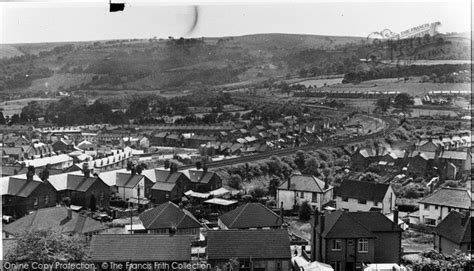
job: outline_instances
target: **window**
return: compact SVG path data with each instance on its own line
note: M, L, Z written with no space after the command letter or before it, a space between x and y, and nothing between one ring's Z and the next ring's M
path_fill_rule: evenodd
M374 204L374 206L378 206L379 202L375 201Z
M281 271L282 269L282 265L281 261L278 261L277 264L277 271Z
M368 239L360 239L358 242L358 252L365 253L369 252L368 251Z
M318 193L314 192L312 194L312 202L317 202L317 194Z
M354 245L354 240L353 239L349 239L347 242L348 245Z
M44 204L46 207L49 203L49 197L47 194L44 198Z
M366 200L364 199L359 199L358 202L360 204L366 204Z
M169 199L170 195L169 193L166 193L165 196L166 199Z
M424 204L424 210L429 210L429 206L430 208L429 204Z
M304 198L304 192L300 192L300 198Z
M429 226L436 226L436 219L426 218L425 217L424 222L425 224Z
M347 202L348 202L348 197L342 197L342 201Z
M36 208L38 205L38 197L36 197L35 196L34 201L33 203Z
M341 240L339 239L333 239L331 242L331 250L336 251L340 251L341 249Z
M438 210L438 206L436 204L435 206L435 210Z
M341 269L341 265L340 261L334 261L333 263L332 261L330 265L333 267L334 271L340 271Z

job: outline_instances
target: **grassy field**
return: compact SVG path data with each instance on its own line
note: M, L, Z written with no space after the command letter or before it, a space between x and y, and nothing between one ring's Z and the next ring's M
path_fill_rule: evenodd
M337 84L321 88L319 90L330 91L354 91L358 92L377 91L383 92L388 91L397 91L403 93L408 93L414 96L418 96L418 97L426 95L429 91L444 90L453 90L470 91L470 83L420 83L420 77L412 77L405 83L403 79L391 78L372 80L367 81L357 84Z
M13 100L2 102L0 104L0 109L2 109L4 115L6 116L10 116L14 114L17 114L21 113L22 108L28 104L31 101L45 102L57 100L56 98L27 98L23 99Z

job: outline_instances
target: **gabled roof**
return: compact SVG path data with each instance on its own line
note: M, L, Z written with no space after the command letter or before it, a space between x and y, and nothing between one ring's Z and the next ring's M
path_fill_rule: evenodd
M381 202L384 198L390 186L389 184L385 184L374 182L361 181L349 180L344 180L339 188L336 192L336 196L343 197L365 200Z
M208 231L207 236L207 256L209 260L227 260L231 258L260 259L290 259L291 257L289 235L287 229L275 229L273 230L220 230Z
M143 179L145 178L144 176L140 175L132 175L131 173L121 172L117 172L116 181L116 186L120 187L133 188Z
M380 212L375 212L369 211L371 212L348 212L349 215L356 220L371 232L385 232L402 231L402 229L386 216Z
M51 175L48 180L53 186L57 191L68 190L83 192L85 192L89 190L91 186L97 182L102 182L98 177L94 176L87 177L83 176L81 172L71 172L71 173Z
M469 216L469 214L465 215L455 211L452 211L439 223L435 230L436 234L437 234L450 240L457 244L466 243L471 243L471 235L472 217Z
M431 204L441 206L446 206L450 207L467 209L471 208L471 202L472 198L467 189L455 188L446 187L442 187L442 188L435 191L435 192L419 201L419 203L427 204Z
M271 227L278 227L282 226L283 222L282 218L264 205L260 203L248 203L235 209L220 216L219 219L230 229L243 229L248 228Z
M143 225L147 229L168 229L171 227L175 227L178 229L195 228L199 228L202 226L196 219L193 215L186 210L182 209L175 204L171 202L166 202L152 209L146 211L139 215L139 217Z
M75 233L84 234L96 232L106 229L106 227L99 222L95 220L77 213L61 206L61 207L42 208L11 223L3 226L3 231L13 235L20 235L27 231L45 229L50 229L62 233ZM67 219L68 211L72 215L71 219Z
M444 151L443 153L442 151L440 158L446 159L459 160L466 161L469 157L469 156L468 152L458 151Z
M325 183L321 180L311 175L292 175L290 178L290 190L310 192L313 192L322 193L333 188L331 185L328 185L328 188L324 189ZM288 181L286 181L280 185L278 189L288 190Z
M32 181L27 181L26 174L22 174L20 175L11 176L7 177L3 177L0 179L1 185L1 195L7 195L21 197L28 197L37 187L44 182L35 174Z
M92 236L90 250L91 261L96 262L121 262L125 261L146 262L191 262L191 246L192 236L188 235L173 235L175 236L149 234L143 235L135 234L131 235L119 234L104 234Z
M375 235L368 229L357 220L352 217L349 213L341 210L338 210L325 216L325 226L322 235L325 238L375 238ZM317 228L318 232L321 232L321 225L318 225Z
M202 183L207 184L213 178L216 173L212 171L208 171L204 172L205 171L201 169L199 170L190 170L188 171L189 179L194 183Z

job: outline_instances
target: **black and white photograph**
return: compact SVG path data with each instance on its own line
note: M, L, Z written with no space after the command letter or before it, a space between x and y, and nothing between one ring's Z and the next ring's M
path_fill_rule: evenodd
M472 218L474 213L472 193L472 59L473 0L311 0L223 0L68 0L0 0L0 189L2 200L2 242L0 248L0 269L10 271L110 271L473 271Z

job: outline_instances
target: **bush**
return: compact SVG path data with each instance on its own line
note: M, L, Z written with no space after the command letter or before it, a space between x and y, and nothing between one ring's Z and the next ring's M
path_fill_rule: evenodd
M266 194L266 192L264 188L260 187L254 187L250 192L250 193L252 196L252 197L259 199L257 198L261 198L265 196Z
M242 177L241 179L240 175L234 174L232 174L228 182L229 187L236 189L241 189L242 185Z
M308 202L304 201L301 205L299 209L298 216L299 214L299 219L303 221L308 221L311 217L312 210L311 207Z

